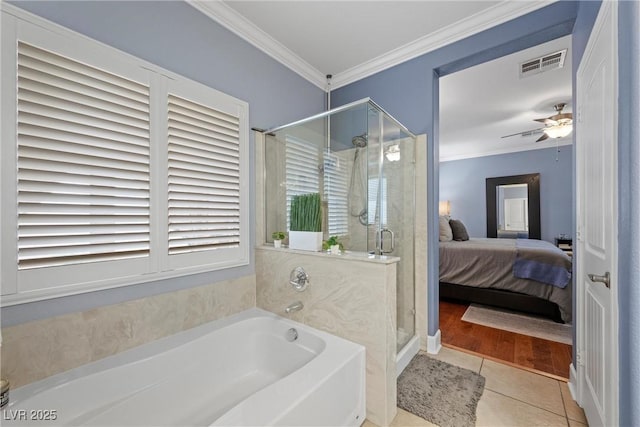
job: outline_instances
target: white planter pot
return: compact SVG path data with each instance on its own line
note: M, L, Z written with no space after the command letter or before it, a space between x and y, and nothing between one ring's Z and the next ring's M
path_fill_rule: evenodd
M341 253L340 250L340 245L334 245L330 246L330 253L335 255L339 255Z
M294 249L312 251L318 252L322 250L322 232L289 231L289 248Z
M274 248L281 248L282 244L282 240L274 240L273 243L274 244Z

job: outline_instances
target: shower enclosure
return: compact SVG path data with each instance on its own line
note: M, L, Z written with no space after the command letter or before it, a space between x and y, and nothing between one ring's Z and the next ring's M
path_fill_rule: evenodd
M322 198L324 241L330 236L338 236L346 251L364 252L374 256L390 256L400 258L397 268L397 347L398 353L415 334L414 254L415 178L415 157L416 137L369 98L294 123L267 131L265 141L265 229L268 242L275 231L288 231L290 206L292 197L299 194L320 193Z

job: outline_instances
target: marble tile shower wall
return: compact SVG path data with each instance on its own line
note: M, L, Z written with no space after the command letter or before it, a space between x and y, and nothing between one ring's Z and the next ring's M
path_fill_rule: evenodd
M412 336L414 332L414 284L415 278L414 271L415 253L414 240L415 230L413 217L415 213L414 200L414 188L416 183L414 174L415 154L414 149L416 144L410 139L396 141L401 147L402 155L399 161L385 161L384 167L387 184L387 223L383 225L395 233L395 251L389 255L400 257L404 262L400 262L398 267L397 288L397 302L398 324L402 334L406 336ZM385 242L385 248L390 243Z
M276 249L265 246L256 249L256 266L257 306L280 315L366 346L366 383L367 419L379 425L388 425L396 414L396 274L397 258L388 261L363 259L359 260L345 256L336 256L320 253L306 253L284 249ZM289 283L290 271L301 265L311 277L309 287L303 292L296 292ZM304 309L287 315L284 310L288 305L299 300L304 304Z
M426 294L427 225L426 166L426 135L419 135L414 144L410 139L397 141L401 144L407 144L402 150L404 154L398 162L385 162L385 176L387 176L388 227L396 233L396 250L391 254L404 260L413 258L413 262L400 262L398 268L398 284L397 307L399 327L409 332L415 321L416 333L420 336L422 349L426 349L426 321L427 317ZM376 227L366 227L360 224L358 217L351 214L352 206L350 206L348 239L343 239L355 250L366 250L368 240L373 250L376 240ZM336 153L347 163L347 170L352 170L355 148ZM378 172L377 165L373 164L369 172L370 176L377 176ZM407 221L405 213L414 210L414 221ZM366 195L363 196L362 207L366 207ZM353 211L358 211L358 207L353 207ZM415 320L412 308L416 311ZM352 189L358 193L357 187ZM360 198L357 193L354 198ZM350 202L353 197L350 193Z
M255 306L256 297L255 274L204 286L139 299L79 312L2 328L1 367L2 378L8 379L13 387L18 387L79 366L217 319L222 318Z

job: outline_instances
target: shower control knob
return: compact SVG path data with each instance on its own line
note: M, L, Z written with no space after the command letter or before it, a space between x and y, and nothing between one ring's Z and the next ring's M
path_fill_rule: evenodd
M309 276L302 267L297 267L291 271L290 276L290 280L289 282L296 291L300 292L305 291L309 284Z

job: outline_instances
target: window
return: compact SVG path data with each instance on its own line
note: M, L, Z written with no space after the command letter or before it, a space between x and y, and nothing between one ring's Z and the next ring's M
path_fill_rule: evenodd
M290 230L290 217L291 201L294 196L299 195L319 192L320 186L320 173L319 169L320 159L320 153L318 148L312 144L303 140L287 135L285 138L285 158L286 200L286 216L287 230Z
M324 181L325 199L328 205L328 218L327 222L329 235L346 235L348 232L348 179L349 175L344 161L337 155L330 153L325 156L324 165Z
M249 259L248 213L248 104L209 88L35 18L37 25L3 12L2 27L16 30L2 32L2 210L2 301L5 305L247 264Z
M367 220L369 225L375 224L377 208L379 196L378 185L380 181L382 184L382 190L380 202L380 223L384 228L387 224L387 178L383 177L381 179L375 178L368 178L368 201Z
M348 231L348 170L338 155L331 153L325 153L322 163L320 149L310 142L288 135L285 137L286 145L285 167L286 171L286 209L287 229L290 229L290 209L293 196L318 192L324 187L324 199L327 203L327 231L329 235L346 235Z
M18 269L27 269L149 256L150 250L149 87L80 63L19 41L18 45L17 160L17 189Z
M170 94L169 101L168 143L168 198L169 202L168 217L168 244L169 254L174 254L226 247L237 247L240 242L240 175L239 118L238 118Z

